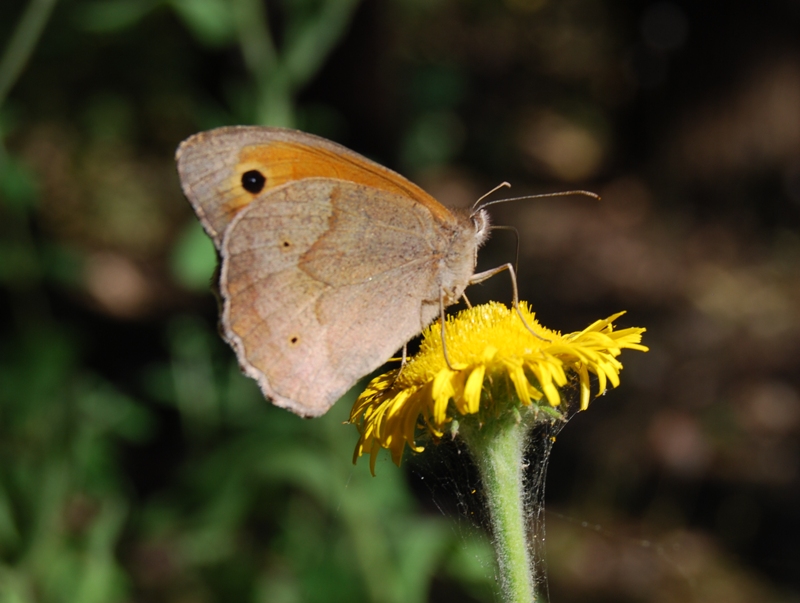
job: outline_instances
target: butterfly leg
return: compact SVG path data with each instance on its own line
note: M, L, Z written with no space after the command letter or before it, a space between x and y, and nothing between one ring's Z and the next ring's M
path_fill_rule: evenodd
M401 364L395 375L393 380L390 386L390 390L394 386L408 362L407 343L403 345L402 351ZM391 360L397 360L396 359Z
M472 305L464 292L461 297L462 297L468 309L473 307L472 306Z
M446 345L445 334L445 316L444 293L444 289L440 287L440 322L442 347L445 361L447 365L451 370L455 370L449 358Z
M542 337L533 331L532 327L528 324L521 312L519 305L518 287L517 283L516 272L512 264L507 263L498 267L475 274L470 278L469 285L481 283L503 271L508 271L511 279L513 294L513 306L527 330L538 339L549 342L550 340Z

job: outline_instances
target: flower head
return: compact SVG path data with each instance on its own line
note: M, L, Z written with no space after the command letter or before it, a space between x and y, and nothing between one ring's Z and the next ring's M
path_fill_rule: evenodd
M394 463L399 465L406 445L420 453L424 448L417 443L417 437L424 433L440 439L449 423L460 417L476 417L482 422L508 412L519 412L520 408L535 405L535 409L557 414L562 401L561 388L572 382L580 388L580 410L587 409L590 399L590 373L597 376L599 395L605 391L608 383L617 387L622 366L617 357L624 348L647 351L647 347L640 344L643 328L631 328L615 331L612 323L622 312L594 323L582 331L564 335L541 326L524 302L519 309L525 324L516 310L495 302L471 308L446 319L444 344L451 364L446 362L439 325L433 325L424 331L419 353L404 366L374 378L357 400L351 412L350 422L357 424L360 435L353 460L366 453L371 455L370 467L373 472L377 454L381 447L390 449Z

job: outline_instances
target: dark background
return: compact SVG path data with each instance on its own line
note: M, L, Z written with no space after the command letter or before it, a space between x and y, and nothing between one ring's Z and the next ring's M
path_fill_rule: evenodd
M644 326L650 353L625 352L622 384L573 419L555 442L547 483L547 549L552 602L797 601L800 596L798 433L800 422L800 5L796 0L753 2L485 1L157 0L10 1L0 5L0 266L0 598L4 601L307 602L326 601L497 601L491 548L469 516L472 473L452 447L432 447L399 470L383 457L372 479L366 463L350 464L357 433L345 420L353 395L321 420L305 421L265 403L216 334L216 305L207 287L216 260L179 189L172 156L179 141L198 130L233 123L289 124L333 139L409 176L446 204L465 207L503 180L515 196L585 187L603 198L554 198L492 207L494 223L514 225L520 232L519 286L545 326L570 332L622 309L621 326ZM514 260L514 238L498 231L480 256L479 269ZM471 301L511 301L508 280L498 277L469 291ZM23 15L47 24L13 39Z

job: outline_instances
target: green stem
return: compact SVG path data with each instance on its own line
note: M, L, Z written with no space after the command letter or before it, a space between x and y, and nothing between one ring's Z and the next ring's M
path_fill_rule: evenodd
M345 34L359 0L324 0L313 15L295 16L296 26L286 29L282 48L278 52L271 36L266 9L262 0L238 0L234 6L240 48L247 67L256 85L258 94L256 114L257 122L266 125L293 127L295 120L294 98L298 90L308 83L324 64L333 48Z
M51 13L56 0L31 0L16 27L0 61L0 106L2 106L9 92L23 70L30 56L38 41Z
M466 426L461 432L479 470L491 519L494 544L498 561L501 586L505 603L533 603L536 599L534 572L531 556L531 548L526 536L528 525L525 502L523 460L530 425L511 415L508 419L492 421L482 426Z

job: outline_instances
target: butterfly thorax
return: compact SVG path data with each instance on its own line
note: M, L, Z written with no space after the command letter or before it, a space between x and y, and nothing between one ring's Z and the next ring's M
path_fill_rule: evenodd
M444 295L444 305L455 304L460 299L474 272L477 261L477 253L479 248L488 237L489 227L489 218L484 209L472 214L454 213L455 223L453 234L441 265L441 285Z

